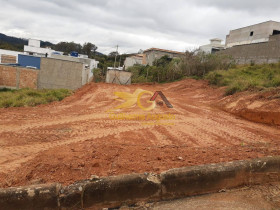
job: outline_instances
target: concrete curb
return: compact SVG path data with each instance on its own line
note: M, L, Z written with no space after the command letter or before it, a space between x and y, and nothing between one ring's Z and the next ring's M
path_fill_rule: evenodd
M0 210L21 209L79 209L91 207L98 209L102 207L112 208L113 207L118 207L122 205L132 205L141 201L145 202L179 198L187 196L199 195L208 193L217 192L222 189L226 189L233 188L245 185L251 185L271 182L280 181L280 157L267 157L258 159L206 165L188 167L170 170L157 175L147 173L105 177L104 178L94 177L89 180L84 180L69 186L63 187L59 184L51 184L20 187L16 187L5 189L0 189Z

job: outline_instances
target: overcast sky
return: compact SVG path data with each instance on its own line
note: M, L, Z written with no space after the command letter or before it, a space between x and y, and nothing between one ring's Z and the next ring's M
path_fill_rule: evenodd
M280 21L280 0L244 0L0 0L0 32L9 35L25 38L34 38L55 43L62 41L72 41L80 43L91 42L97 45L100 52L107 53L114 51L114 46L119 45L121 53L131 53L136 52L140 49L145 49L153 47L182 51L189 49L193 49L202 44L208 44L210 38L221 38L224 40L230 30L253 24L270 20Z

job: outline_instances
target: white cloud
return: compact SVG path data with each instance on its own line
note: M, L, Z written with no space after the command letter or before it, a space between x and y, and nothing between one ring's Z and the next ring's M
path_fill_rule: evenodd
M183 51L187 49L191 49L202 44L206 44L210 38L218 37L224 39L229 30L269 20L280 20L280 5L279 1L273 0L249 0L245 1L237 0L175 0L171 1L167 0L82 0L0 0L0 32L8 35L19 36L25 38L35 38L56 43L60 41L73 41L81 43L88 42L94 43L99 47L99 51L107 53L114 50L115 45L120 45L120 51L128 53L136 52L140 49L144 49L154 47Z

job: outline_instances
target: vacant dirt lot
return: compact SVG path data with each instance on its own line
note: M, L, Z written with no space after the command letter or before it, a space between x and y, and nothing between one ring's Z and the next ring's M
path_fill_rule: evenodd
M218 109L217 105L223 102L223 90L210 88L205 81L186 80L178 82L160 85L143 85L121 86L109 84L91 84L84 87L71 96L62 101L33 108L16 108L0 109L0 187L4 187L36 183L59 182L66 184L72 183L78 180L88 178L92 175L105 176L136 172L158 172L173 168L194 165L260 157L274 155L280 155L280 131L279 127L250 122ZM110 118L107 111L119 105L120 101L115 100L114 91L123 91L133 93L138 88L153 91L161 90L172 104L174 108L170 109L164 106L158 106L148 114L173 114L176 119L164 121L115 120ZM137 106L130 109L120 110L116 113L147 114Z

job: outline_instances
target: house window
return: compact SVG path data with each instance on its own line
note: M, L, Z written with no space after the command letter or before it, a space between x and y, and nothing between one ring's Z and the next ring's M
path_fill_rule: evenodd
M278 30L273 30L273 35L277 35L280 34L280 31Z
M254 34L254 32L252 30L250 33L250 36L253 36Z

